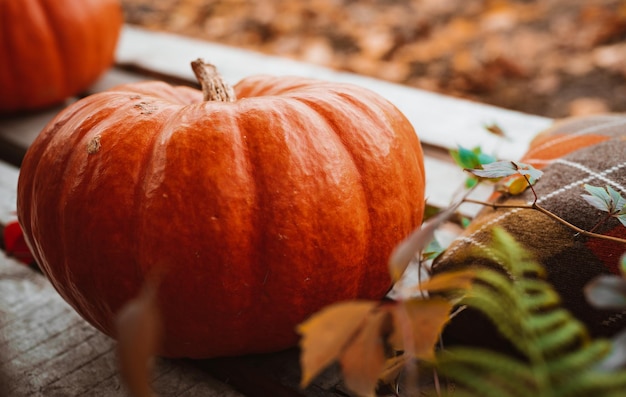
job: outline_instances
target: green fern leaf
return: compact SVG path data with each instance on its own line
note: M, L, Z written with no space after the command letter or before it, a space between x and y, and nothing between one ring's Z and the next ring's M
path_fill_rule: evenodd
M611 343L606 340L598 340L591 343L583 349L577 350L571 353L555 359L550 360L547 364L548 365L548 369L553 377L565 376L570 377L573 371L585 371L590 363L600 361L607 356L611 349Z
M528 329L532 332L540 335L541 334L547 332L556 328L571 320L571 316L569 312L561 308L556 308L558 309L543 313L538 313L527 320Z
M560 297L547 281L545 270L503 229L494 229L491 245L481 254L492 264L476 271L476 281L471 289L462 300L461 304L482 312L490 319L500 333L515 346L522 355L523 359L481 349L468 347L456 347L439 352L435 364L439 372L455 384L456 388L454 395L512 397L522 396L551 397L566 397L585 396L604 397L626 394L626 370L611 372L601 369L600 364L611 351L611 342L606 340L591 340L584 325L562 307Z
M612 372L604 372L591 370L578 374L571 374L563 384L559 394L554 394L554 396L573 397L623 397L626 393L626 371Z
M579 322L572 317L570 320L558 327L546 333L537 335L535 344L542 352L543 356L552 356L561 353L569 347L577 348L580 344L588 341L588 336L585 327Z
M522 330L518 324L522 314L518 312L518 308L513 305L504 298L499 297L497 293L487 287L477 285L472 288L472 292L466 296L461 300L461 304L478 310L486 314L497 329L506 339L510 340L515 347L521 351L525 351L529 348L523 335L521 334Z
M473 392L475 396L492 396L496 397L509 396L518 396L523 397L528 395L529 389L520 389L519 383L531 385L535 382L527 366L521 362L513 360L503 354L483 349L479 349L458 347L453 350L443 352L437 357L441 375L454 374L454 380L457 388ZM488 382L476 382L477 378L481 377L483 368L492 368L499 369L490 373Z

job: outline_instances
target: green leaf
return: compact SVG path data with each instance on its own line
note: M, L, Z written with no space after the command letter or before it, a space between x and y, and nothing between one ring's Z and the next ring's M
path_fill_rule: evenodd
M468 189L470 189L477 185L479 181L474 177L468 177L470 178L466 178L465 184L465 188Z
M536 383L528 366L503 354L489 350L456 346L443 351L438 358L438 369L441 374L447 376L452 376L462 389L467 389L473 392L473 396L494 396L498 397L507 396L528 396L531 388L519 388L520 383L531 387ZM486 374L489 375L481 382L476 381Z
M602 211L609 212L611 205L611 200L607 192L604 188L585 184L584 187L585 190L591 194L587 195L582 195L583 199L585 199L589 204Z
M480 152L476 154L479 161L481 165L492 163L496 161L496 159L495 157L485 153Z
M602 360L598 366L598 369L610 371L626 367L626 331L621 331L618 335L614 336L611 341L611 350L609 354Z
M595 278L585 286L584 291L587 300L595 307L603 309L626 309L626 281L622 277L611 275L600 275Z
M440 255L444 250L445 249L439 242L436 238L433 238L432 240L424 250L422 253L422 258L425 260L433 259Z
M486 164L496 161L496 158L483 152L480 147L476 147L472 150L459 146L459 148L455 150L450 150L450 154L458 166L464 169L481 169L485 163ZM465 187L469 189L475 186L479 182L475 177L466 178Z
M609 194L611 198L613 203L615 203L615 207L616 213L620 213L623 212L626 207L626 199L623 198L620 194L620 193L615 190L611 187L607 185L606 189Z
M524 357L498 355L478 348L453 346L442 351L435 363L439 374L455 385L454 396L496 396L500 397L531 396L551 397L622 396L626 387L626 372L623 368L626 361L626 339L611 341L604 339L592 340L583 323L561 306L560 297L548 281L546 271L521 244L503 229L496 226L493 230L492 241L475 250L481 261L489 260L484 264L478 262L473 285L462 299L460 304L482 312L490 319L495 327L517 350ZM615 278L626 286L626 280Z
M489 179L506 177L519 174L527 176L531 184L540 178L543 172L534 168L531 165L512 161L498 161L488 164L484 164L481 169L465 169L469 172L476 176L483 178L491 178Z
M597 209L610 214L617 218L620 222L626 226L626 200L618 192L608 185L603 188L585 184L584 189L591 194L583 194L582 197L591 205Z
M590 363L596 363L597 366L601 366L604 361L608 359L613 344L609 340L599 339L591 342L583 349L577 349L572 352L556 358L552 359L547 363L551 372L552 376L569 376L574 371L586 371L590 369Z
M519 174L527 176L531 184L533 184L543 175L543 171L538 170L531 165L517 162L518 163L513 163L518 167L517 169Z
M450 150L450 153L455 162L462 168L470 168L472 169L476 168L480 168L481 164L476 150L471 150L460 146L455 150Z

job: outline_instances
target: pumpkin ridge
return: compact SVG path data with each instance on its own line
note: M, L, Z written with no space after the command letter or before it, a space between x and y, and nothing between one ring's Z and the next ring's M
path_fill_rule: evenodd
M123 103L124 99L115 101L109 92L97 97L86 107L80 110L93 117L81 117L80 112L72 117L90 121L90 124L83 123L75 129L71 136L80 133L75 141L79 144L69 145L79 152L74 151L68 156L67 167L76 168L77 165L82 168L70 176L74 183L66 185L66 189L59 196L59 205L69 200L76 201L76 197L88 197L94 200L98 200L98 194L93 190L97 188L92 186L99 169L104 166L106 160L99 160L99 156L106 156L107 151L118 145L116 141L128 139L123 130L119 130L120 125L126 125L125 116L130 112L137 112L135 101L130 101ZM102 269L98 269L96 265L88 264L82 264L78 266L65 266L67 285L74 285L74 280L78 279L84 284L88 282L91 287L81 289L88 294L99 293L107 294L103 291L111 288L106 281L100 278L99 273ZM72 301L84 307L80 312L87 313L89 321L101 330L111 329L111 324L101 322L97 319L110 319L116 309L108 304L95 306L87 304L98 300L90 299L83 293L73 288L68 292L76 296ZM87 145L93 138L102 136L102 147L99 152L85 154ZM73 250L72 244L74 240L67 237L70 231L59 227L61 234L60 239L63 243L64 252L69 252ZM59 208L60 219L71 219L73 215L65 213L65 208ZM138 125L126 126L126 131L134 132ZM127 217L123 222L132 222L134 217ZM62 177L68 177L67 172L63 170ZM160 111L166 111L170 107L162 107ZM116 262L108 266L120 266ZM155 116L155 109L150 116ZM82 271L77 274L77 268ZM80 205L74 208L83 208ZM130 235L126 238L132 239ZM132 256L132 252L127 255Z
M342 126L335 119L333 111L329 111L320 105L319 101L313 100L313 98L304 98L295 94L291 97L300 102L316 113L320 119L324 122L337 138L353 166L356 169L359 180L359 189L362 194L364 207L367 213L367 237L366 246L370 246L373 238L372 213L372 206L370 200L371 198L365 188L363 178L363 165L361 161L358 161L349 143L342 132ZM362 260L363 263L367 262L370 253L366 253ZM362 279L358 282L359 286L363 284L364 280ZM329 103L329 108L332 109L333 105Z
M62 131L68 120L72 120L84 113L92 114L98 107L91 104L84 104L73 111L66 117L61 119L55 118L51 123L53 131L45 136L46 140L36 143L42 147L48 147L54 144L65 150L55 152L53 162L63 165L56 174L58 178L54 180L38 176L43 173L48 175L49 161L45 156L51 152L43 152L36 166L34 180L49 186L58 186L58 190L53 195L56 200L48 211L44 214L38 213L30 217L38 222L41 216L54 218L47 221L53 224L62 224L61 220L65 217L65 210L62 205L71 190L76 188L76 184L68 185L61 183L68 175L68 171L73 164L76 146L81 147L78 143L83 141L88 132L84 130L84 122L72 130L70 134L55 133L55 131ZM55 238L57 247L62 249L62 255L65 265L61 267L62 272L52 272L55 288L73 307L83 309L77 302L83 302L74 283L71 269L67 264L67 257L64 253L72 248L66 237L66 229L61 227L57 229L58 234ZM52 271L45 256L39 255L42 259L42 266L48 273ZM92 316L88 316L90 322L95 320ZM107 120L105 115L100 121ZM91 123L95 120L87 118Z
M140 81L142 82L123 84L112 88L106 93L115 93L121 95L126 95L131 99L157 101L164 102L168 105L189 106L197 105L202 103L202 94L197 90L190 87L182 86L173 86L162 81Z
M11 59L0 72L0 112L4 114L19 112L26 112L46 108L56 104L60 105L69 97L80 94L113 64L115 49L123 22L122 8L118 0L4 0L2 4L1 27L0 59Z
M367 204L369 230L370 250L363 263L375 263L383 260L377 244L380 239L377 224L382 227L387 220L383 211L379 213L381 196L378 191L386 185L386 181L376 179L381 172L377 169L368 169L368 164L374 163L380 165L380 161L370 161L372 156L379 156L381 149L388 154L401 138L404 142L406 137L394 137L390 132L394 130L392 121L394 117L386 111L390 103L372 99L372 95L369 91L358 89L362 97L356 97L353 92L347 93L340 90L334 90L328 93L339 99L333 100L326 98L322 100L314 97L299 98L326 118L349 153L363 183L361 187ZM363 143L357 143L354 138L349 141L345 131L359 130L364 132L367 126L370 131L373 124L378 125L376 137L371 135L366 138L361 138ZM421 215L413 213L414 219L404 220L410 224L402 236L398 236L396 243L406 236L421 220ZM360 282L361 288L366 288L372 284L372 277L387 277L386 273L373 276L364 271ZM349 120L353 128L347 128L338 121L342 119ZM375 179L382 185L375 186L364 181ZM336 101L343 104L337 108L332 104ZM369 292L361 292L360 295L367 296ZM424 173L423 166L420 166L420 174ZM382 139L380 134L384 134L388 138ZM344 113L340 116L336 116L339 111ZM410 203L402 203L409 208ZM400 198L393 196L392 201ZM406 170L401 175L405 178ZM390 199L383 197L383 202ZM372 144L374 140L381 141ZM421 153L419 146L416 150ZM416 196L415 200L422 199ZM415 132L410 132L416 137Z
M168 183L155 190L149 201L154 204L154 208L144 212L143 219L153 218L161 214L159 208L172 207L173 213L179 215L172 219L170 229L177 230L180 222L190 222L190 230L179 230L176 237L176 248L185 258L189 258L189 251L197 248L202 256L201 263L192 258L193 267L184 270L196 279L184 292L189 298L199 303L182 318L176 317L180 311L167 310L168 305L177 306L170 301L164 301L165 312L174 314L168 318L180 329L180 324L185 323L187 329L197 328L195 334L227 340L220 348L227 352L233 350L232 339L244 329L258 329L259 325L248 317L261 315L260 310L251 310L251 303L259 299L261 289L252 281L243 286L238 280L251 280L253 274L258 280L260 271L250 259L261 255L253 250L259 237L258 226L252 224L260 212L255 210L254 194L250 194L250 165L243 139L236 130L237 105L205 102L183 107L165 123L174 128L161 133L172 138L163 143L163 147L178 152L174 157L187 159L176 163L156 165L153 177L176 174L177 184ZM208 191L210 196L202 196L209 206L197 205L193 214L186 212L181 216L177 202L159 203L159 195L168 194L172 200L171 189L192 184L198 186L196 197ZM163 275L168 278L164 285L176 283L176 274L192 263L182 259L177 263L173 263L170 256L163 265L172 270ZM188 334L177 334L178 341L172 341L166 349L180 353ZM230 162L227 157L228 153L221 150L227 142L242 153ZM206 328L208 323L211 327L218 323L232 324L225 335ZM184 142L196 142L195 150L203 155L196 162L192 147ZM235 163L235 176L229 174L223 163ZM238 310L246 313L241 316L230 308L234 306L233 301L243 305ZM207 238L211 236L222 243L217 245L211 240L197 241L200 236ZM187 355L208 354L207 352L185 351ZM223 230L221 237L217 236L213 227ZM154 152L158 159L170 154ZM162 292L166 296L178 293L168 290ZM140 263L151 262L144 256ZM229 201L229 195L237 195L233 201ZM148 173L143 180L147 181L152 178ZM221 354L221 351L211 351L210 354ZM250 343L242 338L238 343ZM178 240L184 240L186 245L179 244ZM242 323L241 319L248 319L248 323ZM196 338L192 343L202 343ZM147 232L152 223L148 221ZM160 245L173 243L163 241ZM233 142L240 140L242 145ZM183 195L179 200L186 200Z
M253 206L257 209L254 221L256 224L255 229L260 231L256 245L256 263L250 263L251 266L260 268L263 274L261 294L258 298L271 301L268 297L265 287L269 277L273 277L272 270L272 257L268 254L269 248L268 237L266 231L266 224L273 219L269 215L268 206L272 207L272 203L269 203L263 198L268 194L269 190L267 181L268 177L267 173L263 172L263 163L264 159L263 155L258 155L256 148L252 146L263 140L254 137L259 133L256 123L250 124L249 117L249 113L246 108L251 108L261 114L263 110L257 109L257 102L254 98L262 98L255 96L246 101L242 101L243 97L236 102L240 108L236 115L236 123L241 140L245 143L246 156L250 165L251 178L254 183L254 191L256 192ZM269 97L263 97L264 100Z
M51 42L51 45L54 49L51 54L62 54L64 50L64 47L59 36L56 33L64 29L59 29L59 25L56 19L56 15L53 14L56 4L54 6L51 2L41 1L37 1L43 10L42 13L46 21L47 29L52 30L55 34L50 34L48 38ZM69 81L69 75L63 70L68 68L67 61L62 56L58 56L54 61L59 65L59 73L51 80L58 83L60 91L67 92L71 89Z
M5 91L0 97L0 109L10 105L4 103L9 95L19 96L18 103L23 101L22 95L16 87L23 81L20 75L20 66L15 62L9 62L3 61L3 67L6 71L4 72L0 70L0 87L5 87ZM7 37L6 45L0 46L0 58L5 60L12 59L17 52L14 47L16 46L12 36L11 21L8 21L10 15L15 13L11 10L4 8L4 12L0 12L0 30L2 33L0 37ZM6 2L3 6L8 8L14 3ZM8 50L3 54L1 49Z
M173 120L184 105L172 102L167 98L146 94L137 95L132 91L122 91L128 93L130 100L126 106L121 106L115 109L115 115L120 116L112 121L108 127L115 131L118 140L122 134L135 134L147 137L144 143L136 146L147 149L140 153L135 151L133 159L136 165L133 191L130 195L132 197L128 212L135 215L127 217L123 220L128 223L128 234L127 239L134 242L134 249L128 252L128 264L133 264L132 269L125 270L125 277L128 283L135 285L135 291L131 291L132 295L138 293L145 282L152 281L158 283L165 274L159 264L147 263L137 256L143 250L141 237L145 231L141 226L143 219L142 214L146 213L145 207L151 203L146 191L146 181L150 179L148 171L157 155L154 150L156 143L169 133L173 124ZM125 117L130 112L138 112L150 117L142 118L129 124ZM132 299L134 295L125 297L111 307L105 308L110 319L124 299ZM147 130L148 134L135 131L138 129ZM112 329L112 324L107 324L103 329ZM146 269L141 267L142 263L150 267ZM93 275L91 279L97 279L98 275ZM124 129L119 128L124 125Z
M115 117L111 119L120 110L112 106L107 108L108 94L96 98L87 106L81 109L71 117L92 121L90 125L81 124L73 132L79 132L76 145L72 144L68 146L81 150L88 151L87 147L94 137L100 137L100 134L94 134L94 131L101 131L105 132L115 127L119 119ZM70 288L70 292L74 297L71 301L73 306L80 306L79 312L92 324L100 330L107 330L109 325L99 320L108 318L110 312L104 304L92 304L92 300L87 298L80 288ZM93 166L89 165L89 161L96 158L101 154L87 152L87 158L83 164L83 168L77 176L71 175L75 183L66 185L66 189L60 193L59 205L63 203L70 197L87 193L88 197L92 197L86 185L90 185L95 171ZM72 272L75 266L64 265L66 271L65 278L70 286L75 286L75 280L78 276L81 284L88 282L92 285L85 289L90 293L94 290L99 290L97 270L94 265L87 264L80 266L90 277L80 277ZM73 250L73 241L68 237L69 231L62 227L59 231L64 253ZM67 169L74 165L72 159L85 154L73 152L68 155L66 163ZM71 218L66 213L67 208L64 206L59 208L60 219ZM81 117L82 112L89 115L98 114L98 121L88 117ZM105 149L111 143L105 137ZM60 174L67 178L68 172L64 171ZM80 193L74 190L80 188ZM128 110L122 106L122 110Z
M10 95L3 93L1 101L6 100L8 106L5 110L11 111L16 109L12 105L16 103L20 104L45 101L47 105L47 100L40 97L30 98L33 93L32 89L23 90L18 86L21 84L29 86L33 84L44 84L48 87L46 91L59 89L57 82L61 73L56 49L51 51L50 41L52 38L45 34L41 28L36 30L36 43L28 42L28 46L38 45L38 52L43 50L44 54L38 54L41 59L45 59L47 64L54 65L43 70L39 69L37 76L29 76L36 59L26 59L26 65L15 62L4 62L3 67L10 68L16 66L12 71L7 70L7 79L10 83L19 82L13 85L13 90L9 91ZM12 38L1 44L9 46L9 55L6 59L20 59L19 55L23 50L21 46L25 42L15 43L10 27L14 25L14 20L3 24L7 29L7 37ZM34 23L41 22L37 16L43 18L45 22L49 23L45 14L42 2L31 2L33 7L38 7L38 16L28 5L25 15L33 18ZM19 15L24 13L22 2L10 1L3 4L7 6L18 5L20 11L6 10L6 15ZM31 20L25 21L21 22L31 25ZM36 81L29 81L28 76L32 77ZM58 95L55 91L52 95ZM9 99L11 95L14 99ZM6 104L2 104L3 109Z
M247 101L239 96L235 105L239 108L234 114L234 119L240 141L244 143L243 148L245 158L248 164L248 172L253 185L254 198L251 207L253 208L252 231L258 231L251 236L254 247L251 253L251 258L245 270L247 274L255 275L252 279L256 288L249 288L248 301L264 302L256 307L254 316L238 316L242 322L238 325L245 329L260 329L261 334L266 331L266 322L262 320L267 305L270 300L266 286L269 279L274 276L272 268L272 259L268 252L268 247L266 227L269 217L265 207L266 203L263 198L268 190L267 184L261 173L263 157L255 155L252 136L258 133L254 127L249 126L247 120L247 112L240 108L246 105L253 105L255 101ZM242 344L235 349L243 352L253 350L255 344L264 345L263 336L259 337L258 332L243 338ZM246 312L252 307L245 307ZM264 351L258 351L257 353L264 353Z
M262 249L259 254L265 261L270 260L274 255L271 254L273 243L269 234L279 233L278 238L280 238L280 234L283 229L289 232L281 238L286 238L285 244L290 244L293 250L297 244L288 240L292 238L297 239L301 237L308 240L302 240L299 244L321 244L317 234L325 232L324 226L318 223L317 224L305 223L301 225L288 226L282 223L281 217L291 218L295 216L299 219L304 219L304 222L316 222L320 220L310 214L304 214L296 215L298 212L280 215L281 207L287 207L285 202L286 196L282 194L278 201L273 201L270 197L275 197L274 192L268 190L266 181L271 181L275 179L280 179L287 171L280 169L279 174L275 174L271 169L266 169L266 165L263 162L265 148L255 147L256 143L253 136L254 130L298 131L315 129L314 122L311 117L322 120L320 113L314 112L300 101L296 101L292 96L278 96L263 97L264 108L257 108L258 105L253 100L247 101L250 108L255 108L255 111L265 114L265 119L268 119L267 114L274 111L271 109L280 109L280 112L275 112L276 118L262 125L250 125L251 111L245 110L246 116L242 117L241 121L243 125L240 127L242 131L251 131L246 133L252 137L247 140L252 167L255 171L255 182L257 186L258 196L260 200L258 205L266 220L261 219L261 224L270 225L270 229L265 229L266 233L263 234L261 243ZM324 201L324 197L308 197L306 203L303 199L301 193L285 192L287 196L296 200L294 207L289 206L290 211L316 211L320 203ZM325 263L324 254L307 245L301 248L306 248L306 252L293 252L294 257L302 257L296 261L307 263L300 265L308 269L319 264ZM322 291L307 290L306 284L302 284L302 288L292 287L290 294L294 296L285 296L281 299L292 299L298 300L301 294L320 294ZM289 143L291 139L299 139L299 135L286 135L276 139L286 148L287 153L296 149L297 145L294 146L294 142ZM307 173L307 169L317 174L320 171L312 171L314 169L318 170L319 166L303 166L293 163L294 168L290 170L297 173L304 172L303 176ZM300 189L310 189L314 187L302 187L307 185L306 179L302 179L293 185L296 186L301 185ZM305 143L301 143L306 149L309 156L313 159L317 158L310 149L309 145ZM303 273L301 280L305 283L306 273L316 273L303 269L297 269ZM336 137L338 145L335 149L347 154L347 152ZM298 152L285 155L292 160L302 155ZM300 114L305 112L304 108L308 110L308 118L300 120ZM274 267L280 267L280 265L270 262L270 271L274 273ZM307 139L314 141L317 139L312 131ZM285 313L286 316L303 316L303 314L293 313ZM304 260L303 258L312 255L310 262ZM268 278L267 283L274 283L274 278ZM294 230L298 230L297 235L290 237ZM270 273L270 277L278 277L281 275ZM280 123L280 126L273 127L273 122ZM288 159L277 160L284 164ZM275 181L269 184L275 187ZM321 300L328 299L327 297L320 297ZM328 134L333 130L327 129ZM307 126L300 125L307 122ZM309 312L306 308L303 308L302 310ZM267 137L262 141L268 141ZM336 244L342 244L338 240ZM271 149L276 152L277 148ZM285 190L290 187L284 186ZM322 271L318 269L317 272ZM326 121L323 122L327 125ZM278 152L282 153L279 149Z
M135 255L143 251L141 235L142 237L143 232L141 225L143 220L142 214L146 214L146 207L152 203L147 191L146 181L151 180L152 175L157 171L153 171L149 176L149 169L152 167L155 156L155 147L157 142L171 129L172 125L171 119L175 117L177 108L170 110L169 105L159 110L162 112L171 111L165 123L156 123L157 129L151 129L150 138L144 147L148 148L138 160L137 178L132 195L133 199L130 212L135 215L132 219L129 229L133 240L137 242L137 248L133 254L135 269L134 273L138 280L148 281L147 279L155 276L158 284L158 278L166 275L158 269L151 274L146 274L144 269L141 268L142 260ZM176 105L170 105L173 109ZM138 286L137 294L141 286ZM144 100L146 98L137 98Z

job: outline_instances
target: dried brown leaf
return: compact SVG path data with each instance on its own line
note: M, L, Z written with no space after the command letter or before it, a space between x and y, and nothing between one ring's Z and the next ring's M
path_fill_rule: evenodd
M298 326L297 331L302 337L300 342L301 352L300 358L302 373L301 386L305 387L325 368L338 359L363 325L368 316L380 303L373 301L352 301L337 303L329 306L320 311Z
M421 227L412 232L409 236L395 247L391 254L388 262L390 275L394 281L398 281L404 273L406 269L417 253L422 251L432 240L437 229L455 213L460 203L459 202L434 216L422 224Z
M346 348L340 359L343 377L347 388L361 396L374 396L377 384L384 371L387 358L386 353L387 341L392 329L392 315L390 310L379 310L370 314L354 340Z
M162 325L157 302L157 287L152 283L147 283L137 297L126 304L116 316L116 324L118 345L117 350L121 376L126 385L131 396L136 397L153 397L150 381L153 359L159 348L162 332Z
M408 359L406 355L402 354L390 358L386 360L383 370L379 376L379 380L383 383L387 384L391 384L395 383L400 373L404 370L407 365Z
M448 322L452 304L448 301L442 298L430 298L425 300L421 299L413 299L398 303L394 307L394 332L389 342L396 348L404 350L407 356L426 360L430 360L434 358L434 348L439 339L444 325Z

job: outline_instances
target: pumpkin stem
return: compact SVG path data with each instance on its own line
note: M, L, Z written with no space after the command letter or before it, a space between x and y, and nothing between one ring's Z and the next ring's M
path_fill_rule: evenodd
M205 101L235 102L236 96L232 87L225 82L215 66L199 58L191 63L192 69L196 77L202 88Z

